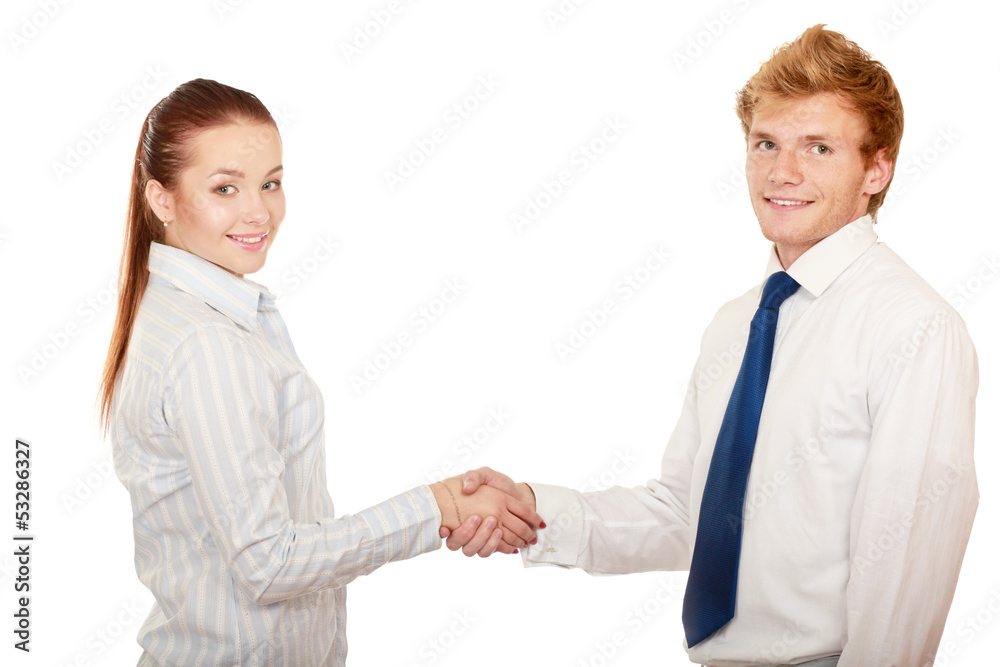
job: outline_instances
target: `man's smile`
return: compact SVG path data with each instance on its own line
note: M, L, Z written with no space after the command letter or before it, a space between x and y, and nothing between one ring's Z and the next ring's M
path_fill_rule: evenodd
M790 210L802 208L814 202L803 200L782 199L765 197L766 200L771 208L786 210Z

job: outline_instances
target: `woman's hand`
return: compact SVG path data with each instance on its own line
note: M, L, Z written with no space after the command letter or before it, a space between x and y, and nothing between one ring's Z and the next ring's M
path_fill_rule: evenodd
M535 498L531 489L526 483L516 484L510 478L487 467L466 472L462 477L462 493L467 498L476 498L477 494L484 494L498 501L495 491L507 496L507 511L514 515L518 523L512 520L502 521L502 526L521 539L510 539L510 534L496 527L494 516L488 514L485 522L481 522L479 514L468 516L462 511L463 523L457 529L446 520L440 530L441 538L448 538L447 545L452 551L461 549L466 556L477 554L484 558L497 551L508 554L517 552L517 548L536 541L534 530L545 527L545 523L535 511ZM449 490L454 491L453 481L459 478L451 478L446 481Z
M442 513L441 537L449 537L448 547L453 550L461 548L468 557L476 553L485 558L497 550L503 553L516 553L516 550L535 540L535 530L545 524L534 509L534 495L526 485L516 485L507 477L485 467L466 474L464 479L456 476L430 485Z

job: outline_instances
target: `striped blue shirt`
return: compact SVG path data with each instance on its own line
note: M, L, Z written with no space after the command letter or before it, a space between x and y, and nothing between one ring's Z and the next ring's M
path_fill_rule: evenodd
M345 584L385 564L439 548L440 513L429 487L421 486L353 515L336 518L327 486L324 441L324 406L320 391L299 360L270 291L186 251L154 242L151 246L148 283L135 322L125 364L114 393L111 428L115 468L132 501L136 572L156 600L137 637L144 650L140 665L345 665Z

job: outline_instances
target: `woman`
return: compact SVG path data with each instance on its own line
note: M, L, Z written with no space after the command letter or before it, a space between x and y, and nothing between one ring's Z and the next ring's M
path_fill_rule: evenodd
M254 95L202 78L181 85L152 109L143 125L135 159L120 276L119 304L100 394L102 426L111 429L116 472L132 499L136 571L156 601L137 638L144 650L139 665L343 665L345 660L345 583L390 561L411 557L440 547L439 533L458 528L475 537L471 549L485 556L497 549L509 553L533 539L541 518L523 503L486 486L474 495L462 495L458 478L412 489L355 515L336 518L326 486L322 396L299 360L269 290L243 277L262 268L285 214L280 138L272 116Z

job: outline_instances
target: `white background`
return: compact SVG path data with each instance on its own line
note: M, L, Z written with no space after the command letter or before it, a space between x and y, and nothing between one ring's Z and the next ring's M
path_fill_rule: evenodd
M128 184L139 128L150 107L183 81L204 76L254 92L282 123L288 215L265 269L252 278L282 293L282 311L301 357L324 391L330 490L340 513L351 513L428 480L436 471L490 465L519 479L593 488L611 483L634 485L658 475L660 456L676 419L702 331L719 305L761 281L767 250L742 185L744 143L733 109L734 93L777 46L819 21L847 34L885 63L897 82L906 108L906 130L894 184L876 229L884 240L960 310L978 347L981 370L976 455L982 500L942 645L937 665L994 665L1000 646L1000 577L995 572L997 393L996 177L997 13L994 3L890 1L586 2L557 22L558 2L405 2L358 54L343 52L388 1L346 3L183 1L162 3L6 1L3 12L3 214L0 218L0 276L10 308L3 327L2 468L13 471L15 437L32 446L32 654L23 655L13 645L13 545L0 550L4 665L133 665L140 651L134 637L153 600L133 571L130 499L110 469L110 446L98 433L94 405L114 312L110 304L120 251ZM651 573L605 578L548 568L524 570L517 558L468 559L443 549L350 583L348 632L352 665L685 665L679 616L685 573ZM449 278L468 288L359 394L349 380L399 332L415 332L410 316L438 296ZM555 349L605 298L616 297L620 309L575 353L562 360ZM574 181L520 233L510 219L564 168ZM672 255L627 302L613 286L645 261L652 245ZM394 192L384 179L438 127L447 137ZM474 455L454 448L498 407L511 417ZM584 170L576 150L595 138L610 119L625 128ZM446 113L476 91L481 76L498 84L457 127ZM13 535L13 472L0 493ZM609 660L599 650L618 632L626 639ZM668 604L656 600L661 584L676 592ZM319 240L339 245L330 258Z

